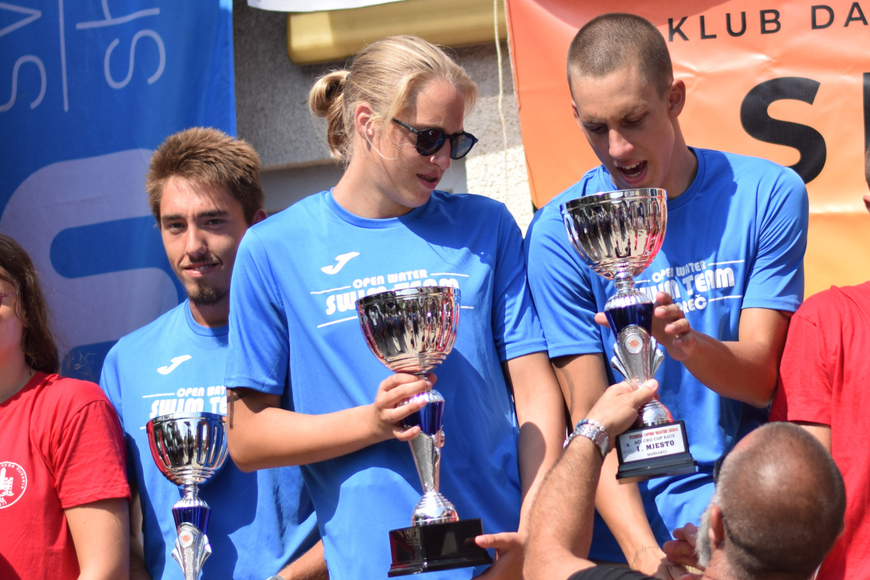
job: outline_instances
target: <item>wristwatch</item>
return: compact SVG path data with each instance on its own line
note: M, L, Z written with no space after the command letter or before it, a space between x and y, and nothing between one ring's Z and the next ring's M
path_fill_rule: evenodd
M269 577L265 580L284 580L283 577L277 574Z
M607 433L605 428L601 424L594 420L584 419L577 423L572 433L568 436L563 445L565 449L575 437L582 436L591 440L599 449L603 458L605 457L610 447L609 435Z

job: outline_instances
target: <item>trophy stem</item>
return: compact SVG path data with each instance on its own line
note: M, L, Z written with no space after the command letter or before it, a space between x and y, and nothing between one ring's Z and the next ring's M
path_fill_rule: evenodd
M193 485L184 485L185 496L178 501L173 507L173 516L176 523L177 535L172 555L181 567L185 580L197 580L200 575L203 565L212 552L206 533L211 511L207 503L197 496L197 486Z
M633 278L629 273L625 272L621 272L615 276L614 280L614 284L617 289L617 294L623 294L632 290L634 286L634 282Z
M433 435L421 433L409 442L414 460L424 493L422 498L415 508L412 517L412 525L418 526L458 521L458 515L454 506L439 491L441 452L444 442L443 432L440 430Z

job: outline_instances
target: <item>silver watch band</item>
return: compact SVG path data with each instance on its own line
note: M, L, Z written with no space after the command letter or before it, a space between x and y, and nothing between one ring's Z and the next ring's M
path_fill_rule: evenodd
M584 419L577 423L573 432L568 436L563 445L565 449L575 437L582 436L591 440L599 449L603 459L609 450L609 437L603 425L593 420Z

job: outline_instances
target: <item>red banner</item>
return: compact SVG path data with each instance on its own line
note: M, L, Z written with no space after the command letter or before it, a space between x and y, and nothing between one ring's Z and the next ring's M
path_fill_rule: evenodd
M807 296L833 284L854 284L870 279L870 262L865 253L870 244L870 221L860 197L868 191L864 178L864 151L870 139L870 61L866 58L870 39L870 2L825 1L758 2L754 0L672 0L654 3L642 0L624 0L615 4L573 0L507 0L507 14L522 133L533 200L538 208L599 163L572 116L566 74L566 49L577 30L591 18L609 10L636 13L656 24L668 43L676 76L687 82L687 103L681 116L681 126L688 144L761 157L795 168L807 184L810 200L809 245L806 258Z

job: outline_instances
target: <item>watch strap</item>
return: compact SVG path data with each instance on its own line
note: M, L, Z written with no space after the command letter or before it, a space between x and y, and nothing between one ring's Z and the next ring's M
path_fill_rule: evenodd
M568 436L563 445L565 449L575 437L582 436L591 440L599 449L603 459L607 454L610 447L609 435L603 425L594 420L584 419L577 423L572 433Z

